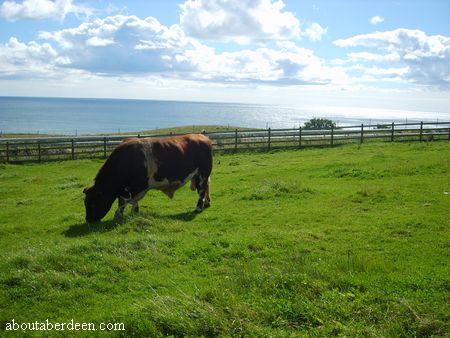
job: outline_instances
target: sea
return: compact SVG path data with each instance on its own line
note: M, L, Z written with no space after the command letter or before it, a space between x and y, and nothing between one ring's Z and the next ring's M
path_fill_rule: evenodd
M347 107L324 107L316 109L304 107L289 107L277 105L267 105L236 103L194 102L126 99L71 98L21 97L0 97L0 134L11 133L30 133L68 135L83 135L101 133L129 132L190 125L214 125L262 128L296 128L312 117L326 117L336 122L338 126L394 122L443 121L450 121L450 113L440 113Z

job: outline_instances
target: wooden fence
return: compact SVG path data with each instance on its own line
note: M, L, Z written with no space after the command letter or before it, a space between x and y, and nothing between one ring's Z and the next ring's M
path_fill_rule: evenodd
M317 146L335 146L345 143L353 142L362 143L378 140L394 142L401 141L419 141L450 140L450 122L422 122L418 123L395 123L372 126L365 125L338 127L325 130L307 130L302 128L290 129L260 129L236 131L206 132L213 142L215 152L231 152L243 150L268 150L280 148L299 148ZM51 160L76 159L101 157L106 158L115 146L125 138L132 137L158 137L170 135L112 135L107 136L54 137L40 138L0 138L0 162L46 161Z

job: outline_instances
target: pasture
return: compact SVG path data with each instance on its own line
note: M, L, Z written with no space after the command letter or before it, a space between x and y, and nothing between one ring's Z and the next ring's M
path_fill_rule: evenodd
M449 334L449 268L450 150L448 141L430 143L374 143L333 148L216 155L211 184L212 207L198 215L192 214L198 196L185 186L171 201L159 191L150 191L142 202L140 216L132 216L128 208L121 223L111 221L116 204L103 222L89 226L84 223L83 187L90 185L103 160L85 160L0 166L0 323L2 332L13 318L18 322L50 321L57 322L117 322L125 324L125 332L111 332L115 335L140 336L186 335L199 336L231 335L288 336L315 335L380 336L424 336Z

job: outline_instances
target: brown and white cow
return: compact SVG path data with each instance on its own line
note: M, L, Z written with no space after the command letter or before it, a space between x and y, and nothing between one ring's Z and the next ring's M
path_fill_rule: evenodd
M95 183L92 187L84 189L85 196L86 222L93 222L101 220L111 208L114 201L118 198L118 208L115 214L116 219L121 217L125 207L128 203L132 204L132 211L137 213L139 200L143 198L148 190L156 188L172 198L176 190L183 186L187 181L191 181L191 190L197 190L199 197L195 211L199 212L210 206L209 179L212 169L212 144L209 138L201 134L190 134L186 135L162 138L130 138L125 140L114 149L99 171L95 179Z

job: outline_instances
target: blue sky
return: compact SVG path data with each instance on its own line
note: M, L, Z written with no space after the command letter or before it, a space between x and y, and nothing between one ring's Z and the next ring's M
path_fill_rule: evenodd
M5 95L136 98L260 103L294 106L342 108L351 107L450 113L450 1L355 1L223 0L147 1L8 0L0 2L0 92Z

